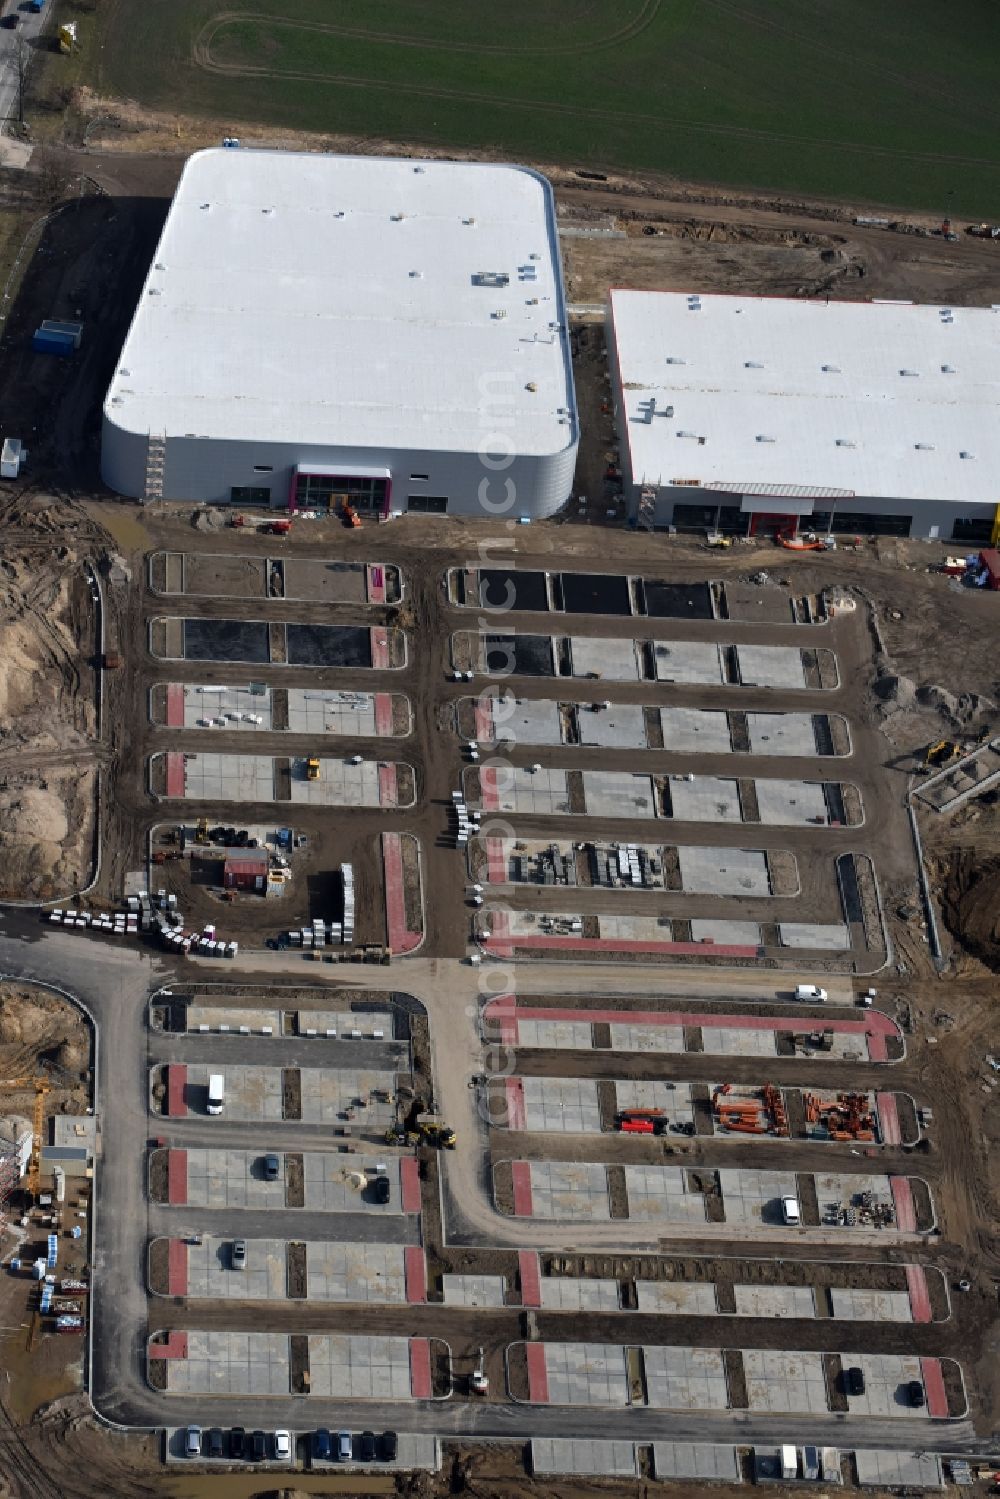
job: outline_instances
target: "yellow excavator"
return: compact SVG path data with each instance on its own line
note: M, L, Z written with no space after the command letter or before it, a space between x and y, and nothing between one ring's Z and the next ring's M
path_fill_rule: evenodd
M932 745L927 749L921 769L925 772L942 767L961 754L961 746L952 741L942 740Z

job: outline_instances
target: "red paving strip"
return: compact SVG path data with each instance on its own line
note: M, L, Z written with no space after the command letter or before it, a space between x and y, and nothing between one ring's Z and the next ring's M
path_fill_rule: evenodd
M401 836L396 833L384 833L382 837L387 933L387 940L394 954L404 954L415 950L423 941L423 932L410 932L407 927L404 891L404 879L401 852Z
M412 1157L406 1157L400 1160L400 1175L402 1208L404 1213L410 1213L419 1214L421 1210L421 1195L419 1165L416 1159Z
M370 643L373 669L382 670L388 669L388 633L386 627L371 627L370 634Z
M173 1205L185 1205L187 1201L187 1150L171 1149L168 1152L168 1204Z
M870 1041L874 1038L869 1030L873 1022L880 1020L887 1024L879 1027L879 1039L885 1034L896 1034L895 1026L887 1017L870 1012L864 1021L824 1017L822 1022L772 1016L707 1014L694 1012L662 1011L656 1012L521 1006L515 1012L526 1019L565 1020L585 1020L601 1023L620 1023L646 1025L674 1025L812 1033L819 1025L839 1033L854 1034L868 1032ZM501 1024L509 1022L512 996L506 995L489 1002L484 1013L492 1018L496 1010L500 1012ZM498 914L493 915L493 924L497 926ZM504 937L507 933L498 931L497 936Z
M896 1223L898 1230L905 1232L915 1232L917 1227L911 1189L908 1178L894 1175L889 1178L896 1215Z
M519 1272L522 1305L526 1307L541 1307L540 1272L540 1262L538 1252L521 1249L518 1253Z
M888 1056L885 1035L878 1033L868 1033L867 1040L870 1062L884 1062L888 1061Z
M494 999L485 1008L491 1019L497 1019L499 1023L501 1044L508 1047L516 1047L519 1041L518 1014L515 995L509 994Z
M171 1238L168 1242L168 1295L173 1296L186 1296L188 1289L188 1245L182 1240Z
M168 1334L167 1343L147 1344L148 1355L150 1359L186 1359L188 1355L188 1331L173 1329Z
M882 1142L887 1145L900 1145L902 1141L901 1129L895 1095L891 1093L876 1093L876 1106L879 1122Z
M385 574L383 565L368 565L366 569L367 602L374 604L385 604Z
M933 1418L946 1419L950 1416L940 1360L936 1358L920 1357L921 1376L925 1387L928 1413Z
M499 796L497 784L498 771L495 767L482 767L479 772L480 786L480 799L484 811L496 811L499 807Z
M417 1399L432 1399L432 1388L429 1340L424 1338L411 1338L409 1344L410 1370L410 1383L411 1395Z
M708 953L714 956L752 958L757 956L758 948L754 946L707 944L688 942L665 942L659 943L557 936L499 936L495 933L484 944L488 952L501 957L512 957L517 950L537 951L548 950L603 953L609 955L617 953L643 953L665 955L704 956Z
M166 756L166 797L182 799L185 794L186 779L185 772L185 758L183 754L178 752L168 752Z
M374 697L375 732L378 737L391 737L393 733L393 705L391 693L376 693Z
M395 808L397 804L397 779L396 766L392 764L384 764L378 766L379 796L379 805L383 808Z
M534 1404L548 1404L549 1394L544 1343L525 1343L525 1350L530 1402Z
M905 1266L908 1293L909 1295L912 1319L914 1323L930 1323L932 1319L932 1312L926 1274L922 1266L910 1264Z
M507 1129L523 1132L526 1128L526 1122L523 1083L519 1078L507 1078L505 1083L507 1114Z
M426 1262L423 1249L419 1246L406 1246L404 1252L405 1285L407 1302L413 1304L422 1304L426 1302Z
M168 1117L186 1117L188 1111L185 1099L187 1080L187 1066L183 1064L172 1063L167 1065L167 1111Z
M488 837L485 841L488 864L488 884L502 884L507 882L507 865L505 856L503 839L496 837Z
M531 1185L530 1163L525 1161L512 1161L511 1165L514 1212L515 1216L526 1217L532 1216L533 1208Z
M479 743L491 743L494 739L494 728L493 717L490 700L481 694L475 701L476 738Z
M184 727L184 689L182 684L168 684L166 688L166 727Z

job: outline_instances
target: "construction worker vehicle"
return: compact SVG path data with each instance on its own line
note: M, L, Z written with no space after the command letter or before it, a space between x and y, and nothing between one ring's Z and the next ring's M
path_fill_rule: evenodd
M478 1360L475 1368L470 1376L469 1384L471 1393L480 1396L486 1396L489 1392L489 1379L485 1372L485 1361L484 1348L479 1348L478 1353Z
M309 757L306 762L306 779L309 781L318 781L320 778L320 760L316 757Z
M961 749L959 745L951 741L943 740L932 745L927 749L921 769L925 772L941 767L960 755Z
M417 1133L422 1143L441 1149L454 1149L457 1141L456 1133L441 1116L427 1113L418 1115L415 1121Z

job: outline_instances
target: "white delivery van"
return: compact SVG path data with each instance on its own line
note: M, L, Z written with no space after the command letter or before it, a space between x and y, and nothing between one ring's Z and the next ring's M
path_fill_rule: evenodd
M781 1456L782 1480L794 1480L798 1473L797 1448L793 1445L781 1444Z
M797 1226L801 1224L800 1208L797 1198L793 1196L782 1196L781 1201L781 1209L783 1221L786 1225Z
M795 1000L802 1002L825 1002L828 997L826 990L818 986L810 984L797 984L795 992Z
M211 1074L208 1083L207 1113L211 1115L220 1115L223 1111L225 1095L224 1075L220 1074Z

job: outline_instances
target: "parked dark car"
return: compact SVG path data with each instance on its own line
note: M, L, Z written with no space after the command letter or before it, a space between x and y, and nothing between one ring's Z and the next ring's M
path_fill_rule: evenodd
M360 1435L360 1458L362 1462L371 1462L375 1460L376 1456L376 1439L374 1433L370 1431L363 1431Z
M267 1154L262 1158L263 1173L266 1180L271 1181L279 1180L281 1169L280 1157L276 1154Z
M230 1435L230 1455L235 1460L243 1460L246 1448L246 1433L244 1427L231 1428Z
M858 1366L852 1366L845 1369L843 1375L845 1392L850 1396L863 1396L865 1392L865 1380L863 1371Z
M907 1393L909 1404L913 1407L923 1407L925 1403L925 1393L922 1381L915 1379L907 1383Z
M313 1459L328 1461L332 1459L332 1440L330 1431L326 1429L317 1429L312 1435L312 1455Z
M375 1178L373 1191L375 1202L379 1204L388 1204L391 1196L391 1185L388 1177L380 1175Z
M397 1458L398 1445L396 1432L388 1430L381 1434L378 1444L378 1456L382 1461L391 1462Z
M211 1428L207 1434L207 1455L211 1458L222 1458L226 1456L225 1434L221 1428Z
M249 1438L249 1450L247 1455L251 1461L258 1462L263 1461L267 1455L267 1442L265 1432L259 1429L251 1432Z

